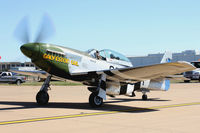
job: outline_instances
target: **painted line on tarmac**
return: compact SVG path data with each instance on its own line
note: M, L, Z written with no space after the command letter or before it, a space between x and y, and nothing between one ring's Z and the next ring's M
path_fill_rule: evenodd
M187 106L198 105L200 105L200 102L195 102L191 103L186 103L170 105L157 106L144 108L144 107L133 109L123 110L113 111L109 111L93 113L78 114L72 115L64 115L60 116L46 117L38 118L24 119L20 120L6 121L0 122L0 125L18 124L21 123L36 122L40 121L55 120L60 119L73 118L80 117L95 116L100 115L113 114L127 112L141 111L151 109L158 109L171 108Z

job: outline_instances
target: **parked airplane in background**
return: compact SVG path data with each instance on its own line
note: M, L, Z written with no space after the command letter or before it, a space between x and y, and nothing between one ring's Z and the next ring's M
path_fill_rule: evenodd
M40 39L44 36L39 33L46 33L43 31L39 32L38 39L33 43L25 42L25 44L21 46L21 50L23 54L30 58L33 63L40 68L48 73L48 75L45 81L40 90L37 94L36 99L37 103L42 105L47 104L49 100L48 89L50 85L50 81L52 77L61 78L81 82L84 84L89 86L88 89L92 92L89 98L89 102L92 107L100 107L103 103L103 99L106 100L106 95L113 96L117 95L121 95L134 96L134 91L141 91L143 94L142 99L146 100L147 98L146 92L150 90L168 90L170 82L167 78L171 75L195 69L195 67L189 63L185 62L166 63L170 61L170 54L166 53L163 58L160 64L153 65L141 67L133 67L130 61L126 57L119 53L111 50L105 49L100 51L93 49L84 52L77 50L61 46L44 43L40 43L42 39ZM30 39L24 38L22 40L28 40ZM28 37L28 35L24 35L24 37ZM23 33L26 34L27 32Z

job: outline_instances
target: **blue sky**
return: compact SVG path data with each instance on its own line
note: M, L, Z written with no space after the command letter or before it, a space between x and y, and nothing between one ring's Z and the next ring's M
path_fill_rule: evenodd
M0 0L0 38L1 44L0 55L2 58L0 61L28 61L19 50L21 43L13 35L14 30L19 22L23 17L28 15L30 19L31 35L33 39L35 35L42 16L45 12L50 16L54 23L56 30L56 34L45 42L78 49L83 51L91 48L102 49L111 49L126 55L141 56L150 53L156 53L168 51L177 52L190 49L193 50L199 50L200 46L200 0Z

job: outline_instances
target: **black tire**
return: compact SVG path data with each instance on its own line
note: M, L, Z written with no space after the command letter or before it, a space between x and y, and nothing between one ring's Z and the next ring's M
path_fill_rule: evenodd
M148 98L149 97L145 94L142 95L142 100L147 100Z
M49 100L49 96L47 92L43 91L39 91L36 96L36 100L39 105L46 105L47 104Z
M94 108L99 107L101 107L103 103L103 99L101 97L97 96L97 93L91 93L89 98L89 102L90 106Z
M21 85L22 81L21 83L21 80L18 79L16 82L17 85Z

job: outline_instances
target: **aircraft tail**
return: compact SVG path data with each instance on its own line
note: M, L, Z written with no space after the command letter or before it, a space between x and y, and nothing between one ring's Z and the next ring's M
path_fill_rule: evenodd
M162 59L160 63L167 63L171 62L172 58L172 53L168 51L166 51L165 54L164 54Z
M172 53L168 51L167 50L164 54L162 59L160 63L167 63L171 62L172 58ZM166 91L170 88L170 80L168 79L164 79L163 81L164 89L163 88L161 89Z

